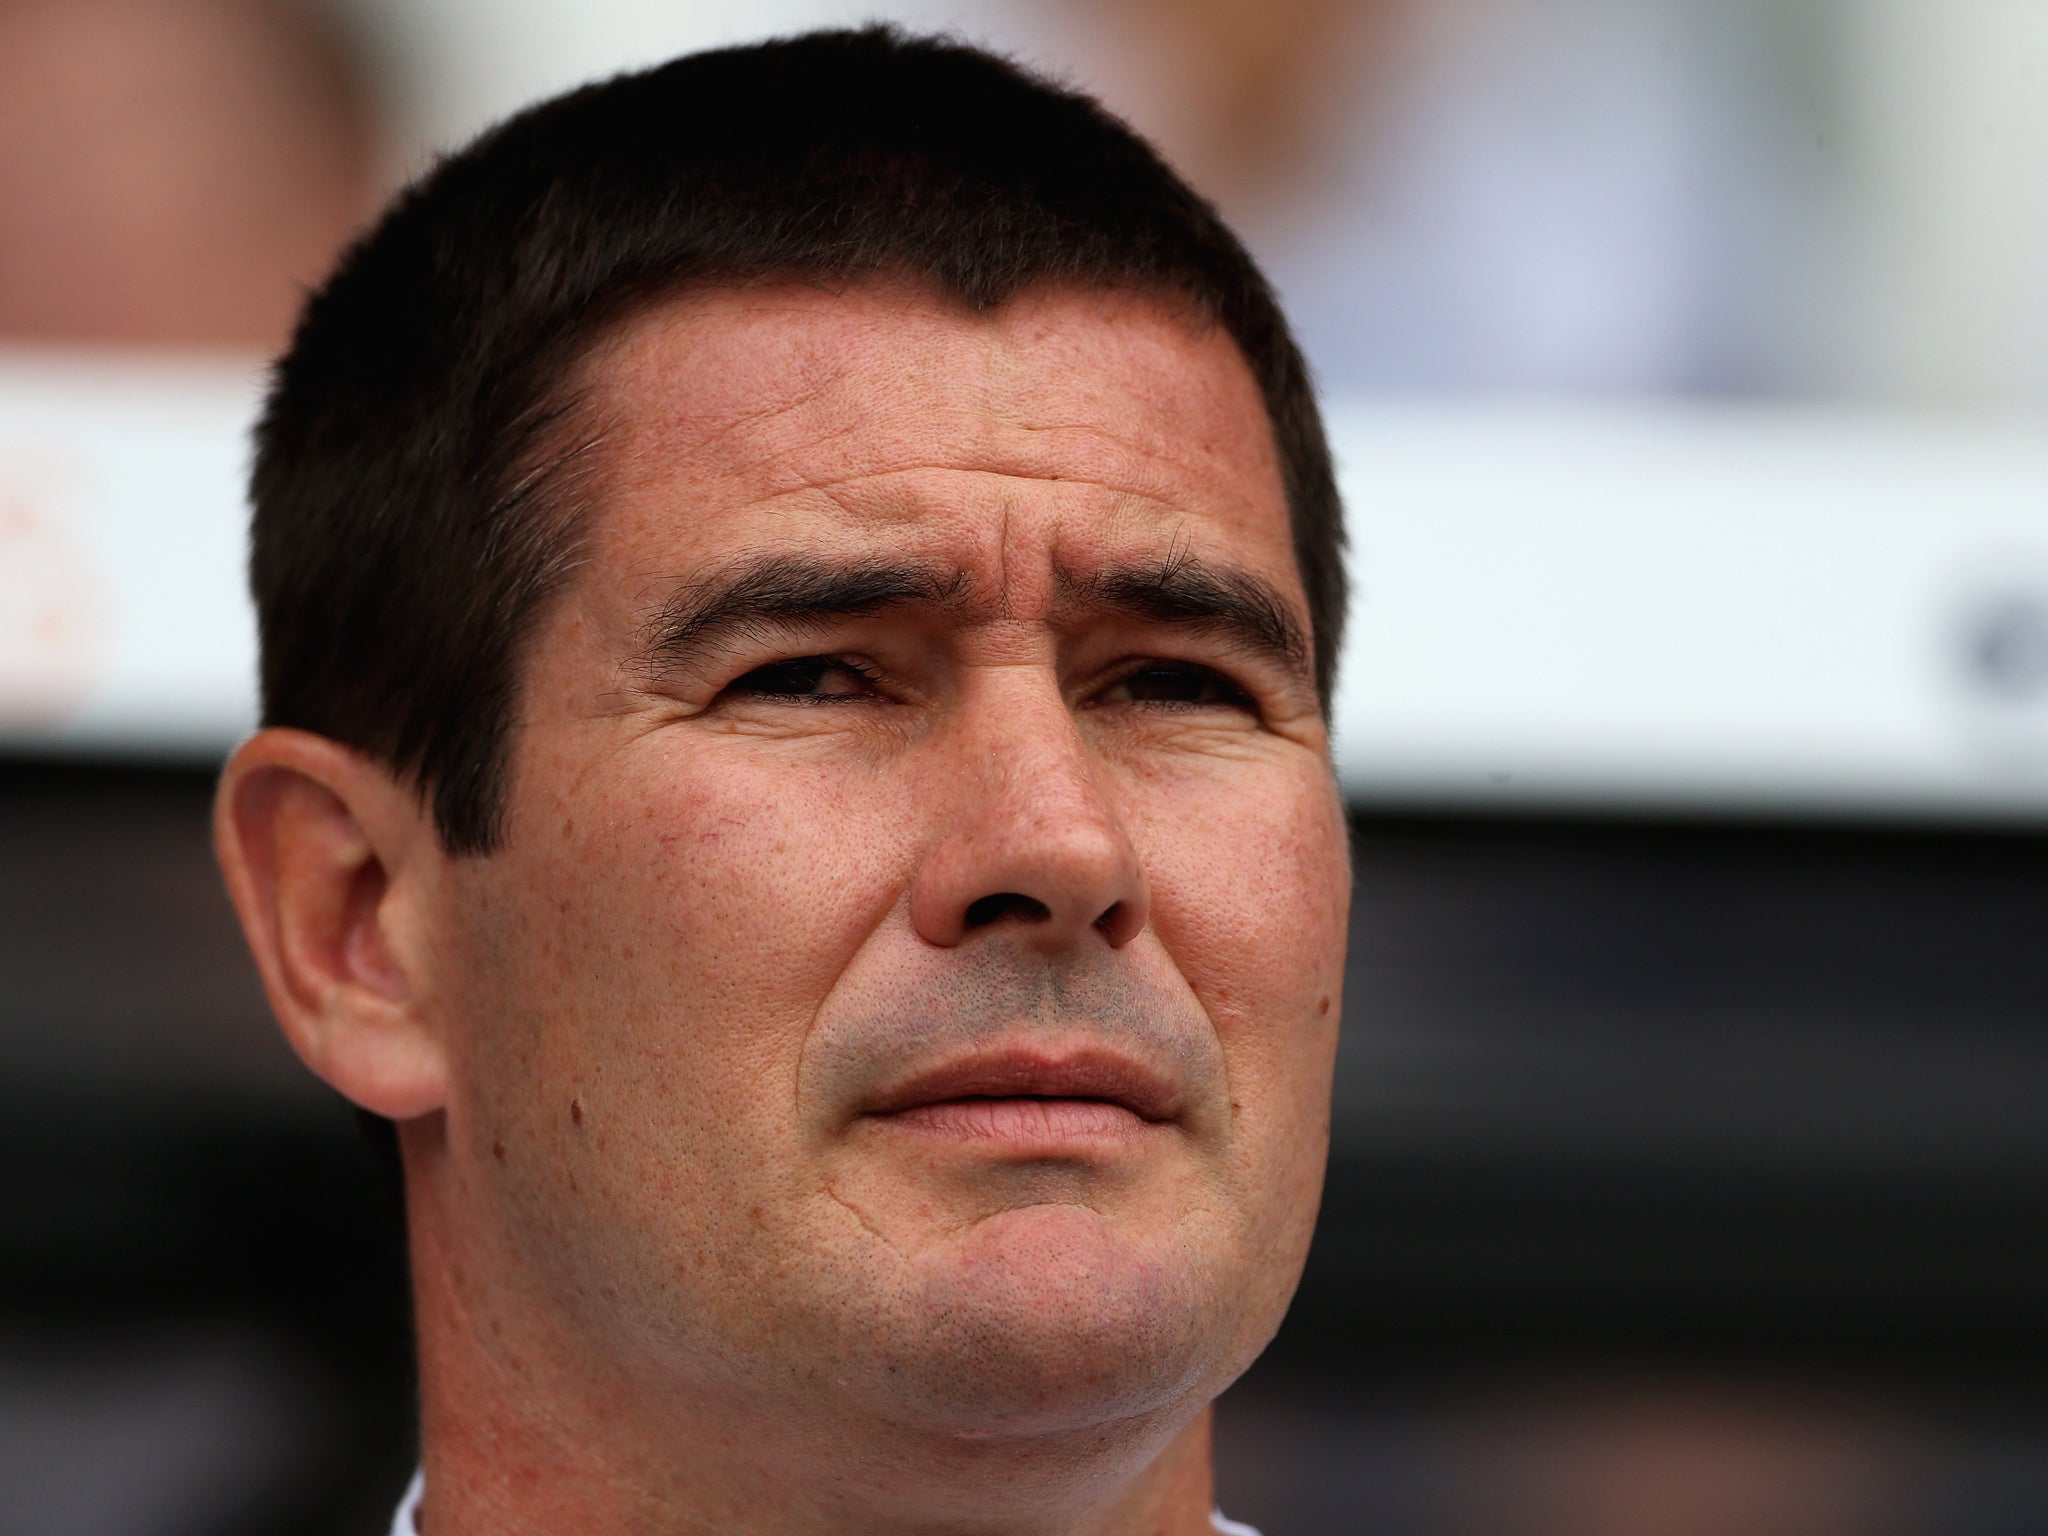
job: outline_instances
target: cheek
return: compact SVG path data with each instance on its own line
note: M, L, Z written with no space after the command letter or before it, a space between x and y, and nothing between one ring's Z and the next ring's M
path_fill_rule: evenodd
M1169 793L1145 797L1132 825L1151 885L1154 931L1216 1027L1229 1079L1230 1131L1217 1172L1244 1224L1239 1234L1249 1346L1257 1348L1283 1312L1306 1254L1322 1187L1349 905L1350 875L1346 829L1335 787L1319 764L1274 764L1235 782L1182 782Z
M485 901L466 926L477 936L473 983L462 991L462 1102L450 1107L478 1168L526 1157L509 1175L571 1223L588 1206L592 1223L648 1235L651 1262L682 1227L696 1231L760 1197L800 1155L792 1106L805 1037L818 1007L857 950L900 898L902 857L891 837L903 817L848 791L844 774L751 773L729 761L702 764L648 752L573 779L573 795L529 794L516 808L505 850L489 858Z
M1350 876L1346 828L1334 786L1316 765L1267 766L1256 783L1183 781L1169 791L1143 796L1134 831L1151 887L1155 931L1217 1026L1231 1074L1232 1098L1310 1132L1318 1159L1335 1044L1348 923Z
M575 986L601 988L628 1005L620 1027L662 1035L668 1049L756 1057L789 1028L803 1026L857 949L900 897L903 856L890 832L898 820L849 787L843 774L747 770L745 763L677 764L656 758L580 786L577 808L563 818L543 879L558 893L562 944L586 966Z

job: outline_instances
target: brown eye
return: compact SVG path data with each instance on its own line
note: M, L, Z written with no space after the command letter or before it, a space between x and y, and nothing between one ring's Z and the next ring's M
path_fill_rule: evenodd
M781 661L751 670L729 684L727 692L805 702L863 696L871 691L871 680L862 669L841 657L817 656Z
M1190 708L1199 707L1248 707L1249 701L1244 693L1220 675L1206 668L1180 664L1156 664L1142 667L1120 680L1113 691L1129 702Z

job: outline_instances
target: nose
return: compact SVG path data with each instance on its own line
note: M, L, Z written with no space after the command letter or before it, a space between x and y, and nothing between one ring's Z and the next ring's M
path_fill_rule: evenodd
M1103 775L1055 683L1019 678L991 689L960 717L936 770L943 784L933 796L939 813L939 831L914 876L910 901L912 922L920 937L938 946L956 947L981 933L1005 929L1031 947L1052 952L1095 938L1119 949L1143 930L1149 917L1149 900L1142 866Z

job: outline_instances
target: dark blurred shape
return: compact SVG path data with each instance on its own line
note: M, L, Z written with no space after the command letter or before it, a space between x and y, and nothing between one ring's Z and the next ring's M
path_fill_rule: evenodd
M1400 1377L1356 1391L1349 1402L1244 1389L1223 1401L1219 1426L1220 1477L1225 1505L1262 1516L1268 1536L1369 1532L1373 1536L2027 1536L2040 1530L2048 1474L2041 1464L2042 1416L1980 1383L1963 1393L1891 1379L1802 1380L1782 1371L1557 1371L1540 1374L1494 1371L1492 1380Z
M371 210L379 179L378 114L364 58L351 36L327 12L288 0L0 0L0 340L272 350L282 344L305 286L317 280L348 233Z
M1873 1536L1912 1528L1913 1436L1863 1404L1779 1387L1661 1381L1577 1389L1501 1400L1473 1431L1499 1474L1457 1490L1449 1525L1479 1536Z
M347 1107L304 1074L272 1026L209 853L210 771L0 760L0 1075L8 1111L0 1120L0 1164L9 1169L0 1201L0 1527L11 1536L371 1536L383 1529L414 1455L405 1279L398 1207Z
M1391 1536L2011 1536L2048 1529L2048 1283L2048 1121L2038 1111L2048 1072L2048 838L2037 830L1541 817L1447 818L1375 812L1356 818L1358 870L1332 1160L1321 1225L1296 1304L1273 1347L1219 1408L1219 1485L1224 1506L1276 1536L1362 1531Z

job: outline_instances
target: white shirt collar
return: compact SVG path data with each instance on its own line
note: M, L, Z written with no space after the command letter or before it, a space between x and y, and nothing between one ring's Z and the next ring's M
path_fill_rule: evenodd
M418 1508L423 1490L423 1471L416 1471L409 1483L396 1513L392 1529L392 1536L418 1536L415 1515Z

